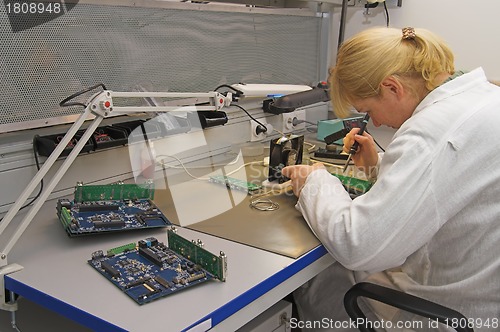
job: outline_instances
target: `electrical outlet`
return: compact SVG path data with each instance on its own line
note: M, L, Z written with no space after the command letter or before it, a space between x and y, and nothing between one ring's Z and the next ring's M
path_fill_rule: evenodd
M266 136L266 132L262 132L258 133L258 127L260 127L260 124L252 120L250 120L250 131L251 129L250 136L250 141L252 142L259 141L263 140ZM259 119L259 122L266 126L268 129L268 133L270 129L271 132L272 131L271 127L272 126L267 123L265 119Z
M283 113L282 116L282 128L281 128L283 133L287 133L292 132L296 130L304 129L305 127L305 123L303 122L306 118L305 114L305 110L296 110L296 111L288 113ZM303 121L299 123L295 122L298 121Z

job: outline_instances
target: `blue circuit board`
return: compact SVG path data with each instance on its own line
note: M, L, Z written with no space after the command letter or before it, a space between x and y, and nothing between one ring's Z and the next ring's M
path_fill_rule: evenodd
M101 250L94 252L88 263L121 290L136 302L141 305L204 282L214 279L213 275L202 267L172 250L155 238L151 237L141 241L109 250L105 253Z
M150 228L165 227L172 224L150 199L113 200L77 202L73 200L63 199L59 199L57 206L57 213L59 220L70 237L92 234L141 229Z

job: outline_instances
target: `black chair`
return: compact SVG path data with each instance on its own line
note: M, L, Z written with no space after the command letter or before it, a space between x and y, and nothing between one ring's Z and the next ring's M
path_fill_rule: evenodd
M358 298L363 297L378 301L405 311L413 313L430 319L439 321L441 323L449 326L460 332L470 332L474 330L469 327L467 318L460 313L454 310L424 299L386 287L371 283L366 282L362 282L354 285L344 296L344 306L349 316L353 321L365 323L357 327L361 332L375 332L375 329L372 328L373 324L369 324L366 317L358 305Z

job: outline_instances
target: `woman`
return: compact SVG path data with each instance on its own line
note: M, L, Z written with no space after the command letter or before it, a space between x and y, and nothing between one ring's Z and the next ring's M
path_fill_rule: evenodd
M335 67L331 71L329 80L334 111L341 118L353 108L362 113L368 113L375 126L385 125L398 129L382 157L378 154L372 137L368 134L356 135L357 129L352 130L344 140L344 152L357 140L359 148L353 159L356 166L377 180L369 192L352 200L337 178L330 175L321 164L289 166L283 169L283 174L291 179L294 192L298 197L297 207L319 239L339 263L296 292L301 319L317 319L329 314L345 319L340 310L343 295L350 284L364 280L371 280L431 300L459 311L467 317L477 319L476 330L481 330L479 323L500 318L500 257L497 246L500 235L500 156L497 137L500 127L500 88L488 82L481 67L466 73L455 71L453 53L441 39L427 30L408 28L402 29L376 28L363 31L344 43L339 50ZM380 319L399 321L420 319L394 309L371 306ZM338 275L345 276L343 284Z

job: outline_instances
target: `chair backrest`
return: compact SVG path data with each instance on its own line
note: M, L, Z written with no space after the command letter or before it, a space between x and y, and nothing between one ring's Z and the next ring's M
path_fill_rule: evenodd
M358 297L364 297L369 298L420 316L439 321L441 323L451 327L460 332L471 332L474 330L466 325L469 324L455 324L455 322L468 322L467 318L459 312L430 301L399 291L393 289L367 282L361 282L353 286L344 296L344 306L346 311L351 319L357 322L364 322L357 328L363 332L373 332L377 331L370 326L374 325L368 323L367 318L358 305ZM455 325L465 325L464 327Z

